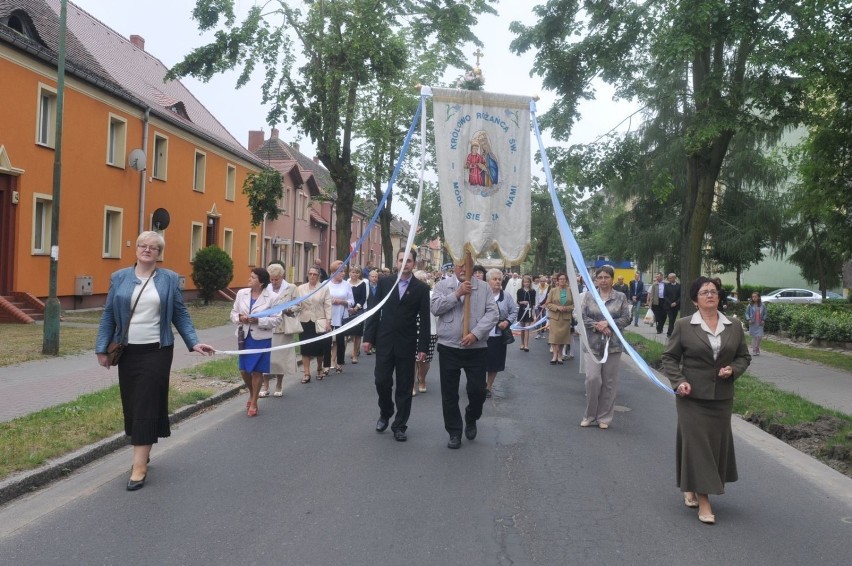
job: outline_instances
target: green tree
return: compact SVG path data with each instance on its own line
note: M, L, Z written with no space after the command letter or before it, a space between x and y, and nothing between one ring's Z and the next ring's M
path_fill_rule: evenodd
M244 85L256 67L264 68L263 102L272 104L268 117L269 123L290 122L303 131L316 146L317 155L335 182L337 215L337 254L345 254L350 242L352 209L360 172L351 157L363 132L357 129L358 110L366 101L363 96L368 86L394 82L411 63L411 46L416 45L421 53L427 53L442 66L463 66L462 47L467 43L481 44L471 30L480 13L494 13L493 0L471 0L464 2L437 2L430 0L322 0L305 3L275 0L251 7L241 23L237 24L233 0L197 0L193 15L201 31L216 30L211 43L195 49L170 71L170 77L191 76L204 80L226 70L242 68L237 87Z
M206 305L213 299L218 291L228 286L233 277L233 262L229 255L219 247L212 245L197 251L193 263L191 277Z
M778 128L800 120L804 106L804 84L800 77L817 73L825 45L834 41L850 41L849 27L844 24L851 7L847 0L802 0L798 2L727 2L720 0L637 2L626 0L581 3L576 0L550 0L533 9L540 21L531 27L515 22L510 28L518 35L511 47L518 53L537 48L534 71L544 78L544 86L557 92L557 101L541 120L557 139L567 139L578 113L579 101L595 97L591 82L597 77L615 87L617 97L639 101L649 126L668 135L669 144L647 146L647 156L678 150L681 165L671 178L682 192L679 210L679 274L685 282L699 276L705 236L709 223L716 185L733 137L740 132L776 134ZM685 315L691 310L691 302L684 299Z
M283 194L283 180L279 171L270 168L266 168L257 173L249 173L243 185L243 193L247 195L249 208L251 213L251 221L253 226L259 226L265 219L274 220L279 217L279 204Z

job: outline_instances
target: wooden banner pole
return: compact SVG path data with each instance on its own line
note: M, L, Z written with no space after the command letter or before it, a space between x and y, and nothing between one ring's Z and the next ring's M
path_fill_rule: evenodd
M470 314L471 306L470 295L465 299L464 308L463 326L462 333L462 338L470 332ZM465 264L465 275L467 281L472 281L473 273L473 259L470 251L468 249L465 253L464 266Z

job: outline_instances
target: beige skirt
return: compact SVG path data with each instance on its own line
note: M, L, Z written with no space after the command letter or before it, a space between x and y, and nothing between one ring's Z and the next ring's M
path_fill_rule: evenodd
M287 349L273 350L271 353L270 374L279 375L295 375L297 371L296 361L295 348L285 348ZM272 340L272 347L293 343L295 335L279 333L274 333Z

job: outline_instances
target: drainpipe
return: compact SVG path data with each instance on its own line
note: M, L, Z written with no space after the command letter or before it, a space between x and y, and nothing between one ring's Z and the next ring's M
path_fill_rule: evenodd
M265 211L263 218L261 236L261 266L265 268L267 266L266 249L266 234L267 214Z
M145 229L145 216L146 194L146 181L148 162L148 155L147 148L149 132L150 108L146 107L144 115L143 128L142 150L145 155L145 168L141 171L140 182L139 222L139 228L137 233L142 233Z
M291 268L289 281L292 283L296 280L296 273L298 266L296 266L294 259L295 242L296 232L296 210L298 193L304 187L304 183L297 186L294 186L292 207L290 208L292 221L293 225L292 230L292 237L289 250L290 254L289 261Z

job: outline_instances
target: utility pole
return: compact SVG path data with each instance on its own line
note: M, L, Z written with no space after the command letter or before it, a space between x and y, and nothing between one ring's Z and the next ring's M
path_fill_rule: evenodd
M62 126L63 118L65 60L66 44L67 0L60 0L60 23L58 53L57 80L57 94L53 181L53 199L52 204L49 297L46 303L43 338L43 348L42 353L46 355L58 355L59 350L60 318L60 305L57 295L57 278L59 254L59 248L58 244L59 232L61 181Z

